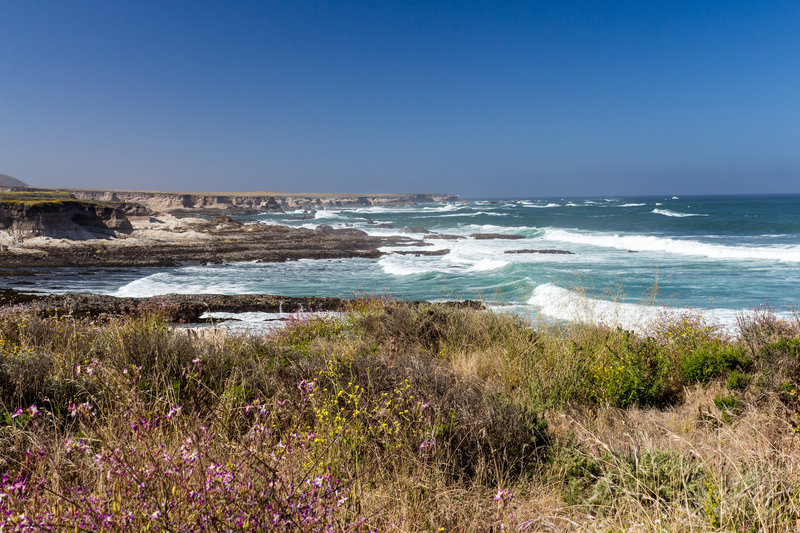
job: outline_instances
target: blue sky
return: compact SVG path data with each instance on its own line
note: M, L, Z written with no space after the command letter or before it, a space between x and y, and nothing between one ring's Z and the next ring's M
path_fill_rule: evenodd
M174 190L337 192L453 192L468 196L515 196L752 193L800 193L800 2L299 2L226 2L0 1L0 171L34 185Z

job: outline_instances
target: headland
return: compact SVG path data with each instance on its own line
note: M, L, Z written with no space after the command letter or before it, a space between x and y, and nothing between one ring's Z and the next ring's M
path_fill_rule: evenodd
M414 194L349 195L273 193L194 193L73 189L39 189L27 188L9 188L0 194L0 265L7 268L77 266L167 266L245 261L274 262L302 259L324 259L381 256L378 248L390 244L406 244L418 241L406 236L376 237L352 228L334 229L323 224L313 228L297 228L259 223L244 224L228 216L297 210L312 211L327 208L441 203L458 200L456 195Z

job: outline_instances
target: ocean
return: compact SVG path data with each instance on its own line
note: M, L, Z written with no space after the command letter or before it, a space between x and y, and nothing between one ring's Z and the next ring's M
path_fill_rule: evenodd
M267 293L291 296L333 296L376 295L415 300L479 299L497 310L521 314L532 319L600 321L634 329L665 312L692 309L730 326L739 313L766 306L787 317L800 302L800 196L633 197L471 200L456 204L317 210L313 219L297 220L303 212L273 213L237 217L245 223L261 222L313 228L320 224L360 229L374 235L404 235L423 239L431 234L402 232L408 226L461 239L424 239L429 246L388 248L383 251L450 250L444 255L386 255L378 259L305 260L283 263L245 263L167 268L111 269L59 269L32 273L17 289L51 292L85 291L123 296L149 296L168 293ZM470 234L493 233L523 236L519 239L474 239ZM558 250L572 253L505 253L516 250Z

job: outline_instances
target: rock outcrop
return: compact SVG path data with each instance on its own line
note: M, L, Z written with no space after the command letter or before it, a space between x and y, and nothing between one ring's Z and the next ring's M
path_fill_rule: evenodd
M197 323L203 321L200 317L207 312L217 312L240 313L244 312L293 313L305 311L339 311L346 310L353 300L325 297L291 297L261 294L222 295L218 294L170 294L145 298L122 297L85 293L77 293L42 295L24 295L11 291L0 292L0 305L14 305L23 306L42 316L56 314L62 315L66 314L78 317L93 317L126 313L133 313L147 309L157 311L173 322ZM432 304L452 307L482 309L483 305L478 301L466 300ZM408 305L432 305L424 302L408 302Z
M5 230L12 234L31 236L45 236L59 238L80 239L109 237L118 233L130 233L133 228L122 207L75 200L59 200L57 201L31 202L0 202L0 230Z
M149 222L133 219L137 225L131 235L102 240L97 239L62 241L53 241L31 238L0 250L0 266L13 268L79 266L175 266L183 264L201 264L246 261L277 262L301 259L376 258L383 254L377 248L389 245L420 245L421 241L402 236L376 237L352 228L337 229L322 226L316 230L264 224L242 224L226 217L209 220L195 219L176 219L165 215L164 220L153 218Z

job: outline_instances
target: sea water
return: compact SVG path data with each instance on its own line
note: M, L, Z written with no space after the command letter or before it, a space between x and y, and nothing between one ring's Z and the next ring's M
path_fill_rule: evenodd
M455 204L318 210L314 212L267 213L237 218L246 223L260 222L314 228L320 224L360 229L372 235L403 235L424 241L425 246L386 247L380 259L303 260L283 263L246 263L142 269L62 269L32 276L30 289L57 292L78 290L123 296L149 296L168 293L266 293L293 296L329 296L380 295L415 300L479 299L496 308L531 316L565 320L601 321L634 328L665 310L695 309L731 324L739 313L766 305L787 317L800 302L800 196L667 197L473 200ZM432 234L403 232L406 227L421 227L431 232L460 237L452 240L424 239ZM390 252L401 250L433 251L448 249L447 255L397 255ZM497 233L524 237L520 239L474 239L472 233ZM562 250L571 254L505 253L519 249ZM393 228L378 228L380 224L391 224Z

